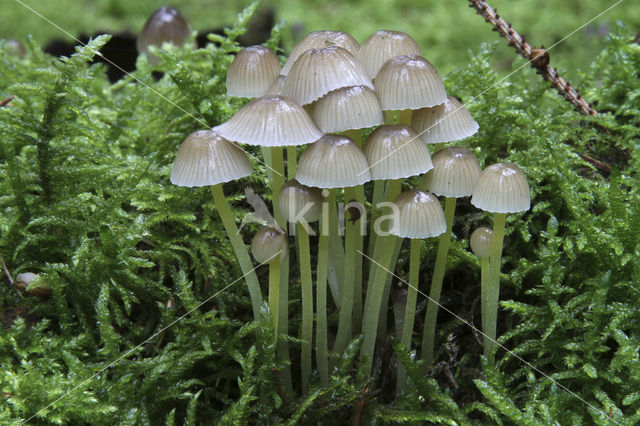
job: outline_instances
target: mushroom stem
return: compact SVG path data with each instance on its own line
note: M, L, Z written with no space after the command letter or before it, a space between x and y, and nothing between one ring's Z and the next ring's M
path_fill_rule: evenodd
M480 259L481 265L481 315L482 327L483 333L487 333L489 326L488 320L490 315L488 312L488 306L489 286L488 282L489 272L489 257L485 257ZM487 349L487 343L488 339L484 338L485 356L488 356L489 349Z
M296 175L297 167L297 146L287 146L287 175L289 179L294 179Z
M400 124L404 124L408 126L411 126L412 114L412 110L410 109L406 109L398 112L398 123Z
M299 223L297 225L297 233L299 244L299 262L301 278L302 308L301 341L301 375L302 391L306 393L311 372L311 349L313 334L313 298L312 279L309 236L306 227Z
M362 290L363 268L363 259L362 252L364 248L364 232L358 232L355 250L355 257L354 300L352 325L354 334L359 334L361 330L362 312ZM355 188L356 196L356 200L360 205L364 206L365 200L364 185L360 185ZM358 220L363 221L367 219L363 217Z
M426 361L424 366L431 366L434 358L434 349L436 322L439 303L445 270L446 270L446 263L451 236L455 210L456 201L456 197L446 197L444 210L446 225L446 232L440 236L432 280L430 292L425 318L422 345L422 358Z
M339 315L339 324L336 339L334 345L333 350L341 356L351 338L352 332L352 316L354 301L355 255L358 233L358 224L346 219L345 242L345 260L344 275L340 292L341 301ZM344 189L345 200L350 200L355 198L355 187L349 187Z
M279 321L280 277L280 255L278 255L276 259L269 264L269 284L268 303L272 318L274 333L274 341L277 341L279 327Z
M363 380L370 375L374 352L381 304L383 297L388 270L393 254L393 247L395 243L396 237L392 235L379 236L380 247L386 248L376 251L380 252L375 259L376 272L372 284L368 289L365 301L363 324L363 332L364 336L361 349L360 368L360 374Z
M284 175L285 171L284 168L283 147L271 147L272 172L273 176L272 185L272 200L277 200L280 192L280 190L284 183ZM285 227L285 222L279 208L278 203L274 201L273 204L274 216L278 226Z
M488 275L486 282L486 286L481 289L487 291L482 294L483 315L486 311L486 322L484 316L482 321L484 337L484 353L488 358L496 345L496 333L498 309L499 303L500 271L502 251L506 217L506 213L494 213L494 220L491 251L489 260Z
M414 323L418 288L419 284L420 252L422 240L418 239L411 239L410 246L410 255L408 291L404 315L403 327L402 328L401 342L410 350ZM403 365L398 363L398 372L396 386L396 390L398 394L405 388L406 370Z
M241 237L230 209L223 192L222 184L211 185L211 190L215 205L231 244L239 263L249 290L255 320L260 317L260 307L262 304L262 296L259 283L250 257L244 242Z
M323 214L319 237L317 272L317 300L316 351L317 363L322 386L327 386L329 382L328 379L328 354L327 331L327 282L329 247L329 237L324 225L328 220L327 216Z
M340 296L341 288L344 279L345 255L342 239L339 232L338 217L336 199L336 189L329 189L329 195L327 199L329 210L328 232L329 238L330 267L335 269L334 281L329 276L329 283L331 287L332 296L337 307L341 308L341 300Z

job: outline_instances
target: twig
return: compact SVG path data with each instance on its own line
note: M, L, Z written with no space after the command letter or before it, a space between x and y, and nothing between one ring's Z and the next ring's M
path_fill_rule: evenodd
M2 265L4 271L9 281L12 286L14 285L14 282L10 273L10 272L7 267L1 254L0 255L0 261Z
M16 96L12 95L7 98L7 99L0 101L0 107L3 107L13 100L15 97Z
M588 155L579 153L578 155L584 160L590 163L598 170L604 173L609 174L611 173L611 166L608 164L594 158Z
M510 24L499 16L497 12L483 0L468 0L472 8L476 9L477 13L483 16L487 22L491 24L498 33L509 42L509 45L514 47L519 54L529 61L532 67L548 81L553 84L557 91L568 101L573 104L578 111L584 114L593 116L597 115L597 111L587 102L578 93L567 81L558 74L557 70L549 65L549 53L543 46L540 48L534 48L526 42L524 38L514 30Z

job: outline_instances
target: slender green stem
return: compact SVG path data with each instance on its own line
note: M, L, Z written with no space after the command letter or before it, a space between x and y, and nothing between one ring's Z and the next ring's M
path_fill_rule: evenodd
M385 110L387 111L383 111L384 117L384 123L387 124L393 124L395 121L395 111L391 110Z
M328 354L327 331L327 281L329 241L328 232L323 232L321 226L321 231L319 236L318 259L316 275L317 273L317 304L316 345L316 355L318 368L322 386L328 386ZM328 221L328 218L323 216L322 221Z
M372 209L373 211L377 211L379 205L384 199L385 186L386 182L385 180L375 180L373 184ZM367 251L370 255L374 253L376 240L378 236L374 231L373 226L376 220L371 220L370 223L369 235L369 239ZM370 274L374 269L370 263Z
M489 317L491 316L488 311L489 305L489 285L488 281L489 275L489 263L490 257L480 258L481 266L481 315L482 329L483 333L488 334L489 327ZM488 345L488 339L484 336L484 352L485 356L488 356L490 352L490 345Z
M329 194L327 200L329 211L328 229L329 235L329 252L331 264L335 270L337 279L334 281L329 275L329 283L334 301L337 307L340 308L341 301L340 296L340 283L342 283L344 278L344 268L345 264L344 249L341 238L339 234L336 198L336 189L329 189Z
M445 200L445 210L446 232L440 236L435 265L432 279L430 293L425 318L422 345L422 358L426 361L424 366L431 366L434 359L434 350L436 322L445 269L446 271L446 263L451 236L455 210L456 201L456 197L447 197Z
M433 149L431 155L433 155L438 152L445 148L445 144L446 143L440 142L438 143L433 144Z
M213 199L226 232L239 263L249 290L255 320L260 317L260 307L262 304L262 296L260 286L250 257L236 225L232 214L223 192L222 184L219 184L211 186Z
M359 334L361 330L362 312L362 291L363 269L363 259L362 252L364 248L364 236L366 229L362 229L363 224L366 228L367 221L367 217L363 215L358 221L358 232L355 250L355 262L354 295L353 318L352 325L354 334ZM355 188L356 194L356 200L360 205L364 207L365 197L364 190L364 186L360 185Z
M270 183L270 185L273 185L273 169L271 153L271 149L272 148L263 146L261 147L261 151L266 167L266 171L268 180Z
M501 261L503 242L506 219L506 213L495 213L492 238L491 255L490 254L487 284L486 308L487 316L486 323L483 319L483 325L486 324L486 329L482 330L485 334L484 343L484 353L488 358L496 345L496 335L498 308L499 304L500 272ZM483 303L486 301L482 298Z
M285 230L286 224L278 206L278 199L280 190L284 183L284 168L283 147L271 147L271 156L273 171L272 190L272 194L274 217L278 225L279 225Z
M379 272L375 274L375 278L372 284L367 290L362 327L364 335L361 349L360 366L360 374L363 380L370 375L374 352L381 304L385 288L385 283L393 253L393 249L396 239L394 235L379 236L379 246L383 249L378 251L380 257L374 260L381 265L376 268Z
M274 341L277 341L279 330L280 285L280 261L279 263L280 254L277 258L269 264L269 284L268 303L272 318L274 333Z
M342 355L352 336L352 316L354 300L355 258L359 224L346 220L345 241L345 260L344 277L341 288L341 301L339 315L339 325L333 349L337 354ZM344 190L345 200L350 200L355 198L355 188L351 187Z
M390 289L393 275L389 273L386 274L385 289L381 305L380 319L378 325L378 337L383 340L387 334L388 328L387 324L390 294L391 293ZM393 250L393 254L389 264L392 270L395 268L402 245L402 239L397 238ZM379 271L374 272L378 273Z
M301 278L302 308L301 341L301 381L303 393L306 393L309 377L311 373L311 353L313 333L313 299L312 276L310 252L309 236L305 227L301 224L297 224L297 233L299 241L299 262Z
M287 146L287 175L289 180L294 179L296 175L297 169L297 146Z
M414 323L418 288L419 288L420 253L422 240L418 239L411 239L410 248L410 257L408 291L403 324L401 342L410 350ZM405 388L406 371L403 365L398 363L398 373L396 385L397 394Z
M407 109L398 112L398 123L404 125L411 126L412 115L412 111L411 109Z

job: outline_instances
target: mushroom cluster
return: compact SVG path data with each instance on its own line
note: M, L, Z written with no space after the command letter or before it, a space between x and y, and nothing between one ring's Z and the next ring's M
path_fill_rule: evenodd
M376 31L361 46L347 32L315 31L303 38L281 68L277 55L264 46L250 46L237 54L227 73L228 95L250 99L228 122L189 135L179 150L171 176L172 183L184 186L211 186L217 209L245 275L256 317L261 314L262 294L247 248L239 234L222 191L222 183L249 175L252 168L241 145L260 145L270 182L274 221L257 233L250 247L257 262L270 264L268 306L273 318L274 339L280 345L287 345L279 335L288 333L289 261L297 258L301 292L300 363L301 390L306 391L313 371L312 352L315 341L315 361L320 382L327 386L335 358L330 356L329 346L340 357L356 334L363 334L359 368L363 378L370 375L377 340L386 332L385 314L388 304L390 284L404 237L410 239L409 286L398 334L406 348L412 348L416 308L420 284L423 239L440 237L433 271L430 294L422 335L421 353L427 365L433 363L436 320L455 214L456 198L473 196L470 203L495 215L491 249L484 249L482 297L483 331L492 345L495 340L495 314L486 313L497 306L500 261L506 213L529 209L529 192L525 175L513 164L496 164L482 171L471 149L443 145L473 136L480 128L457 98L447 95L442 79L409 35L394 31ZM410 188L409 178L422 175L422 189ZM314 269L310 246L312 238L318 245ZM397 389L403 390L404 370L398 369ZM287 347L278 354L288 356ZM336 336L329 342L329 330Z

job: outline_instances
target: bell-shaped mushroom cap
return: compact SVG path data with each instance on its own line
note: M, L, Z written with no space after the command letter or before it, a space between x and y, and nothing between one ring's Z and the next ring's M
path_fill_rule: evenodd
M309 50L314 49L319 49L334 46L340 47L346 50L356 58L360 47L357 41L348 33L340 31L313 31L305 36L293 49L281 71L281 75L286 76L290 71L293 65L300 55Z
M510 163L498 163L489 166L482 171L477 182L470 202L475 206L485 211L496 213L514 213L528 210L530 207L530 192L527 180L525 175L517 165Z
M281 231L272 227L267 226L260 229L253 238L251 245L251 252L258 263L271 263L279 259L281 261L286 259L288 255L288 245L287 236Z
M265 94L265 96L274 95L282 95L282 88L286 79L286 76L280 76L274 80L268 88Z
M206 186L222 183L241 178L251 174L252 168L245 152L238 146L221 137L217 132L210 130L200 130L192 133L187 137L179 149L170 176L170 181L175 185L191 187Z
M331 91L344 87L362 85L373 89L373 85L359 61L345 49L334 46L326 48L308 50L298 57L287 76L282 89L284 95L292 98L302 105L308 104L323 96Z
M273 82L277 79L281 69L279 61L275 53L266 47L257 45L246 47L236 55L228 70L226 81L227 93L231 96L251 98L259 97L264 95Z
M293 179L287 182L282 186L279 194L278 203L281 212L283 216L287 221L295 223L302 221L309 223L320 219L322 212L322 195L320 189L306 186Z
M358 53L358 57L365 68L370 78L374 79L382 66L388 60L396 56L413 55L421 55L420 49L416 42L407 34L399 31L392 31L380 30L372 34L362 45Z
M477 160L474 154L468 148L452 146L454 147L448 147L436 153L432 158L434 168L427 173L423 178L423 186L433 193L439 196L452 197L464 197L472 195L481 170Z
M308 146L299 158L296 180L304 185L321 188L339 188L357 186L371 180L368 164L365 156L357 144L347 137L329 134L324 136L319 140Z
M473 231L470 237L470 245L473 252L477 257L481 258L489 258L491 251L492 236L493 234L491 229L484 227L480 227Z
M418 190L412 190L401 194L393 201L397 207L397 212L392 217L389 232L393 235L403 238L421 239L426 238L435 237L442 234L446 231L446 223L443 209L437 197L430 193Z
M340 132L352 129L359 129L371 127L379 125L384 122L383 114L380 103L374 91L366 86L354 86L337 89L331 92L321 98L316 102L313 113L313 120L323 132L327 133Z
M316 126L307 113L301 106L291 99L283 96L264 96L253 100L243 107L228 121L214 128L224 137L229 140L250 145L267 146L290 146L307 144L318 140L323 134Z
M422 142L415 131L411 127L404 125L386 125L380 127L370 134L365 143L363 150L370 166L371 178L375 180L404 178L425 173L434 167L427 146Z
M142 31L136 40L136 44L138 52L147 54L150 63L156 62L157 58L149 53L149 48L151 45L160 47L165 42L177 45L183 45L188 39L191 34L191 31L186 21L182 16L177 9L169 7L161 7L152 14L147 21Z
M395 110L416 109L438 105L444 103L446 99L446 93L443 81L431 63L421 56L414 55L398 56L388 60L382 67L375 78L375 88L382 105L383 110Z
M428 108L423 108L416 111L412 114L412 126L420 133L423 140L427 143L436 143L454 141L460 140L473 135L478 131L479 127L478 123L473 119L465 107L454 97L448 96L444 104Z

